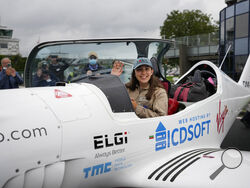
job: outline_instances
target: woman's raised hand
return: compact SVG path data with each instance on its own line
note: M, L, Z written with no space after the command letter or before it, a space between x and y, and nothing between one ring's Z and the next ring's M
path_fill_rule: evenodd
M112 76L113 75L120 76L122 74L123 70L123 68L124 64L120 61L115 61L113 65L113 67L111 71Z

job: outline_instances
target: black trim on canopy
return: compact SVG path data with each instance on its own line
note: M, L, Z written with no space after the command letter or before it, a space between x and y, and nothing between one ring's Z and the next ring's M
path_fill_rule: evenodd
M91 76L81 80L77 82L80 83L89 83L94 85L101 89L102 91L106 96L110 104L111 108L114 113L123 112L134 112L129 96L124 84L120 81L119 77L112 75L99 75L97 76Z

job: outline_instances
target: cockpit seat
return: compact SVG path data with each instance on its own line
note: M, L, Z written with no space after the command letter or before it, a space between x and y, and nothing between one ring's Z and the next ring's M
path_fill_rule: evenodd
M164 78L160 72L158 62L157 64L157 59L154 57L153 56L150 60L152 64L154 72L155 77L156 76L161 80L162 84L166 90L168 95L170 94L171 86L170 80L169 82L166 78Z
M169 98L170 95L171 85L170 80L169 82L166 78L165 79L162 75L159 70L158 63L157 64L157 59L154 57L153 56L150 60L153 66L153 68L155 76L156 76L161 79L161 82L165 89L168 95ZM179 107L179 103L176 99L170 98L168 100L168 115L171 115L177 112Z

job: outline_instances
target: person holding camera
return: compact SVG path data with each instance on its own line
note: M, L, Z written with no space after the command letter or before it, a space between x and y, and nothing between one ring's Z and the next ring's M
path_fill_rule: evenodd
M49 66L47 62L45 61L43 61L38 64L38 68L36 73L33 78L32 86L35 87L53 86L54 86L57 84L55 83L60 81L54 74L49 71Z
M11 60L8 58L3 58L1 61L2 71L1 69L0 76L0 89L6 89L19 88L19 85L23 84L23 80L21 76L19 74L11 65Z

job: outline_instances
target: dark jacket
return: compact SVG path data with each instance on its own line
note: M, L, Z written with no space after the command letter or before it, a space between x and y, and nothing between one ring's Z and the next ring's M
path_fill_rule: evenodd
M6 75L6 71L4 70L3 69L0 73L0 89L4 89L19 88L19 85L22 84L23 84L23 80L21 76L20 76L18 72L16 72L16 76L15 77Z
M39 78L36 74L33 78L32 81L32 86L35 87L39 87L50 86L54 86L57 84L55 83L59 81L59 80L53 73L49 73L50 79L52 80L48 81L44 80L42 76L40 77Z
M86 74L88 70L92 70L90 71L95 72L103 69L103 67L98 63L94 64L96 65L92 65L89 63L87 63L84 68L83 70L83 74Z
M49 68L50 73L53 73L57 78L58 79L60 80L58 81L64 81L65 77L64 79L64 72L69 66L68 64L64 64L60 62L61 63L59 63L55 65L51 64Z

